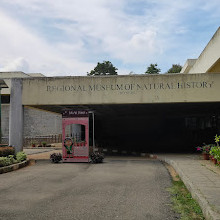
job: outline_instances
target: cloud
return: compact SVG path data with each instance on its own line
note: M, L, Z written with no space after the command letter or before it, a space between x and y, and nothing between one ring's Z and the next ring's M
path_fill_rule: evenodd
M164 69L167 65L171 66L173 57L175 61L179 58L180 60L187 59L193 45L198 47L202 44L191 37L196 34L193 29L197 20L201 15L204 12L218 18L220 17L216 8L214 15L212 14L213 9L220 5L218 0L214 0L208 4L203 4L204 0L189 1L181 0L176 1L170 0L119 0L95 0L91 1L87 0L83 0L79 1L75 0L36 0L32 1L28 0L2 0L0 3L0 26L1 30L0 41L1 52L0 65L1 69L14 68L16 63L26 62L26 66L21 64L17 64L17 68L21 68L31 72L41 72L50 75L84 75L95 67L96 63L105 60L115 61L118 65L119 72L124 72L131 68L130 71L139 72L141 66L147 65L151 62L161 64ZM205 25L208 18L199 23ZM191 49L183 51L187 47ZM176 52L175 56L172 51ZM211 24L209 20L209 28Z
M85 75L88 69L92 68L92 64L88 62L82 62L73 56L69 56L69 57L65 55L68 50L72 50L70 46L68 48L62 45L58 45L57 49L51 44L49 44L40 36L30 30L13 19L7 16L0 10L1 30L0 40L1 50L1 54L5 55L0 57L1 69L4 70L11 70L37 72L47 73L49 75L53 74L57 75L73 73L80 75ZM16 66L24 69L15 69ZM72 49L74 50L74 46Z
M0 71L5 71L7 72L12 71L16 71L29 72L29 65L27 61L22 57L20 57L16 59L11 61L5 62L7 63L3 66L5 67L0 68Z

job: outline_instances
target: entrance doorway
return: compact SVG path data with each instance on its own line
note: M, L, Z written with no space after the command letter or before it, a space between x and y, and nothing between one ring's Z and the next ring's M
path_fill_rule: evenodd
M49 106L49 109L60 113L64 108L73 109L86 109L94 112L94 122L95 120L94 133L93 130L92 115L89 116L90 125L89 129L90 133L90 146L93 146L93 134L95 138L95 146L106 150L106 153L111 154L115 152L117 154L149 153L160 152L196 152L194 147L204 144L214 143L214 136L220 133L220 103L183 103L161 104L148 104L96 105L81 105ZM80 126L79 131L81 131L81 139L83 136L83 130ZM69 136L74 135L71 131L71 126L69 129ZM43 109L48 109L48 106L38 106Z

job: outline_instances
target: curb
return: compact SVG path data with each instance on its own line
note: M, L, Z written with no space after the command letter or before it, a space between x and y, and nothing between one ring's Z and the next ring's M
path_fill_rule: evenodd
M0 170L0 174L1 174L17 170L18 169L22 168L30 164L31 160L26 160L24 161L19 163L13 164L9 166L1 167Z
M212 208L208 202L197 187L195 186L187 176L181 169L175 161L164 158L166 159L163 159L159 158L159 160L163 161L171 165L176 171L177 172L187 188L190 192L191 193L193 198L196 199L200 206L203 212L204 216L207 220L220 220L220 214L212 209Z
M58 147L27 147L23 149L43 149L41 150L45 149L58 150L62 150L62 148Z

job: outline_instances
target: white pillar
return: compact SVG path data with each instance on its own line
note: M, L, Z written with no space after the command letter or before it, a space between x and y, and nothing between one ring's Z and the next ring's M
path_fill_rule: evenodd
M23 150L23 114L22 95L22 79L12 79L11 84L10 104L9 123L9 145L10 145L15 147L15 151L18 152Z

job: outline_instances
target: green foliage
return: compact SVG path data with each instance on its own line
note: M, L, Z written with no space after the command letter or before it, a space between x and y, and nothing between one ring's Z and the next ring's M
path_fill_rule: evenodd
M172 64L172 67L166 72L169 73L179 73L181 71L182 67L181 65L177 64Z
M173 186L168 190L171 192L174 209L177 212L181 215L181 219L188 220L202 220L206 219L203 217L202 211L199 205L196 200L193 199L190 193L187 189L184 184L181 180L177 180L179 181L173 181Z
M103 63L99 63L98 61L97 66L93 69L95 70L91 70L90 73L87 72L88 77L89 76L104 75L117 75L117 70L119 70L115 67L113 65L110 61L103 61Z
M214 139L216 143L217 146L215 146L213 145L210 150L209 153L210 155L216 159L218 160L216 161L220 161L220 145L219 147L220 136L219 136L216 134Z
M46 146L47 144L48 143L44 141L40 143L43 145L41 146Z
M197 149L198 151L202 151L204 153L210 154L212 157L213 158L217 159L217 161L220 161L220 145L219 147L220 136L219 136L216 134L214 138L214 139L216 143L216 145L214 144L207 144L209 145L203 144L203 146L202 147L198 146Z
M216 146L215 146L211 147L211 148L209 152L210 155L214 156L216 150Z
M16 160L14 155L9 155L6 157L0 157L0 167L8 166L16 163L21 162L27 159L27 157L26 153L22 152L18 152L16 155L17 160Z
M8 166L12 164L11 159L8 157L0 157L0 167Z
M16 154L16 158L18 162L21 162L27 159L27 156L25 152L21 151Z
M5 157L9 155L14 155L15 153L15 149L12 147L0 147L0 157Z
M16 160L14 155L9 155L8 158L10 159L11 163L12 164L13 164L17 163L17 160Z
M220 147L218 146L214 146L212 147L211 148L209 154L213 156L213 157L219 161L220 161Z
M158 74L162 71L158 68L157 69L157 64L150 64L149 68L148 66L146 71L145 74Z
M216 133L215 139L214 139L217 145L218 146L219 146L220 136L219 137Z
M220 161L220 147L217 147L217 149L215 153L214 158L218 160L216 161Z

